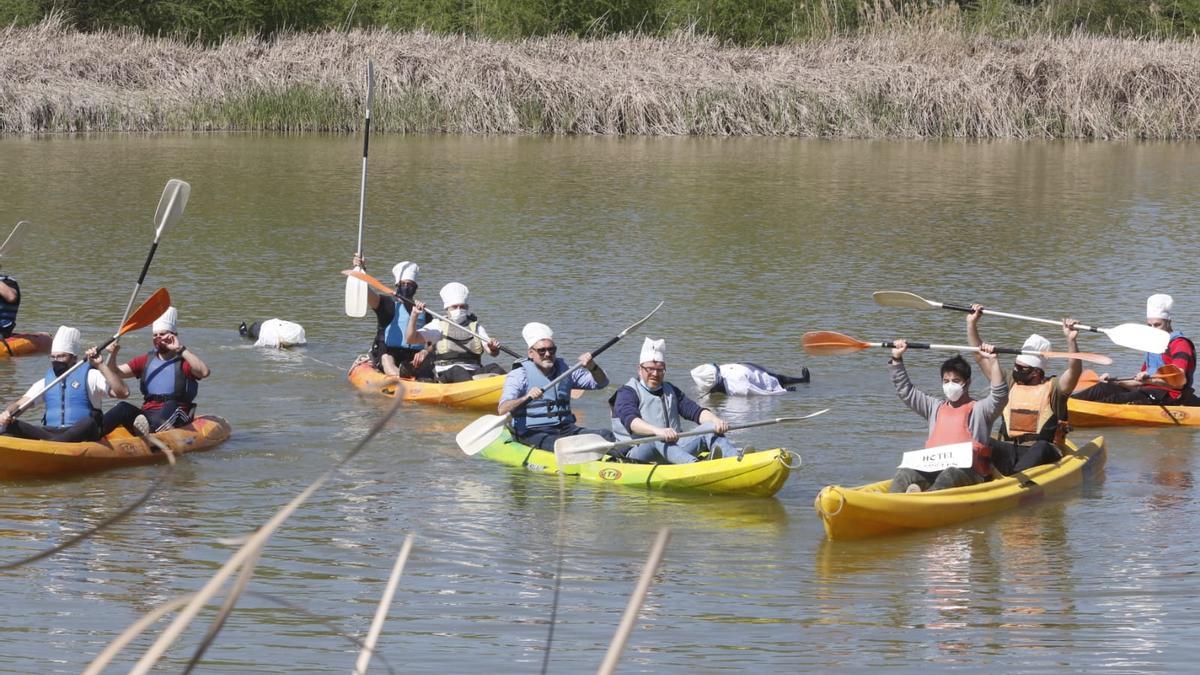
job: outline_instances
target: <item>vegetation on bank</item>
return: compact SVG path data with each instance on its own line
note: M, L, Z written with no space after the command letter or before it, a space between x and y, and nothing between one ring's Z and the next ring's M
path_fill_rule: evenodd
M858 34L782 46L745 48L682 32L666 38L626 35L587 39L558 36L501 41L429 33L358 29L231 38L211 45L126 31L81 32L54 17L31 27L0 30L0 132L210 130L353 131L361 125L365 61L375 59L377 87L373 126L381 131L518 134L773 135L830 137L1111 138L1199 138L1200 130L1200 41L1153 41L1074 35L1001 38L975 32L959 15L952 14L884 22Z

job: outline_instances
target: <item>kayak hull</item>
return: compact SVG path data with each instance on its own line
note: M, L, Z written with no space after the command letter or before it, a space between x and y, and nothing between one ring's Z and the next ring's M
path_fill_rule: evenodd
M1079 449L1068 441L1063 458L1056 463L1038 466L1020 474L975 485L937 491L908 494L887 493L891 479L853 488L827 486L817 495L814 506L823 522L829 540L848 540L944 526L1019 507L1074 488L1100 475L1106 462L1107 454L1104 438L1098 437Z
M153 450L140 438L131 436L123 429L118 429L99 442L70 443L22 439L0 435L0 479L51 477L93 472L123 467L152 463L165 460L165 454L157 449ZM154 438L164 443L176 454L208 450L225 441L231 435L231 428L227 421L217 416L202 416L185 426L153 434Z
M48 333L15 333L7 338L0 341L0 359L12 358L16 357L49 353L52 343L52 336Z
M1192 406L1117 404L1103 403L1069 398L1068 408L1070 425L1080 428L1114 426L1200 426L1200 407Z
M744 496L771 497L781 489L789 477L795 455L784 448L747 453L743 456L678 465L661 465L598 461L562 467L561 473L589 482L660 490L678 490L711 494L731 494ZM500 436L481 451L480 455L488 459L535 473L553 475L561 471L553 452L529 447L514 440L506 429Z
M459 383L420 382L409 378L395 378L378 371L366 360L353 365L348 377L357 388L362 391L394 398L399 394L403 400L416 403L440 405L470 409L495 411L499 403L505 378L501 375Z

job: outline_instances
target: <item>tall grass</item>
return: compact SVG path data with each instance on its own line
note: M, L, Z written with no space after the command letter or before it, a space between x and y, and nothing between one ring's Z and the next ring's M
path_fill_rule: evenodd
M377 64L376 128L382 131L512 134L778 135L843 137L1106 138L1200 138L1200 42L1100 38L1079 34L1001 38L979 33L950 14L941 17L879 22L860 34L786 46L744 49L682 32L668 38L621 36L585 40L560 36L504 41L362 29L281 35L270 41L251 37L232 38L212 46L121 31L78 32L57 21L0 31L0 132L206 130L351 131L360 125L363 74L368 56Z

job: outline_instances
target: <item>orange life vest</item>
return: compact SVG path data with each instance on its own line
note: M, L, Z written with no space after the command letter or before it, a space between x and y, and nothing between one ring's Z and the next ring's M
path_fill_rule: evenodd
M972 469L983 478L991 475L991 449L989 445L975 441L969 427L969 421L976 402L972 400L963 405L956 407L945 401L938 408L934 427L929 434L925 446L927 448L972 441L973 460Z
M1054 397L1057 387L1057 379L1052 377L1037 385L1024 385L1013 383L1010 389L1009 400L1002 413L1003 425L998 436L1018 444L1041 440L1053 441L1058 430L1061 415L1054 408Z

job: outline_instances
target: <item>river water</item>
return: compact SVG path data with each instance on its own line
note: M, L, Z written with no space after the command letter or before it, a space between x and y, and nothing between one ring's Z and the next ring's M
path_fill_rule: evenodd
M1159 671L1189 668L1198 654L1196 434L1185 430L1106 430L1111 453L1104 481L1062 498L955 527L860 542L827 542L811 501L825 484L857 485L890 476L902 451L921 445L924 423L895 399L880 349L842 357L805 357L800 334L826 328L869 340L905 338L962 344L962 314L878 308L869 293L886 288L1053 319L1069 313L1103 327L1142 319L1146 295L1167 291L1176 297L1177 328L1200 332L1200 292L1193 253L1200 245L1200 144L438 137L384 136L372 141L365 240L368 268L382 278L402 258L420 262L423 298L453 279L471 286L471 305L491 333L521 351L520 326L533 319L553 325L565 356L591 349L665 300L654 320L599 359L616 382L631 377L643 334L668 339L668 378L694 394L687 370L701 362L747 360L793 372L807 364L814 380L788 396L750 401L714 397L716 411L733 421L833 411L808 423L739 432L737 442L798 450L805 464L774 499L691 496L610 489L527 474L459 453L452 435L480 413L410 406L272 538L251 589L205 658L202 672L349 671L365 633L404 535L417 542L380 640L381 655L394 669L415 672L531 672L543 664L562 544L561 588L550 655L551 672L582 672L599 665L658 527L673 529L664 562L624 657L623 672L847 670L876 665L947 669ZM373 321L342 314L343 277L355 245L360 159L359 138L343 136L163 135L0 139L0 228L28 218L36 228L2 267L23 283L22 328L48 330L71 322L96 342L115 329L153 235L152 215L165 180L178 176L193 185L185 219L165 233L145 285L168 287L180 312L182 337L215 371L201 387L201 409L230 419L235 436L213 452L186 456L163 489L129 519L74 548L0 577L0 669L15 672L77 672L133 621L168 599L198 590L235 548L228 540L252 531L350 449L387 407L354 391L344 373L373 335ZM142 494L161 469L143 467L72 479L0 483L0 558L13 561L94 524ZM312 344L293 353L262 351L239 341L237 324L277 316L303 323ZM10 402L46 368L42 357L0 362L0 395ZM986 317L984 339L1016 347L1035 326ZM1114 356L1113 373L1135 372L1141 357L1088 334L1080 346ZM917 353L907 359L919 387L936 392L939 354ZM605 396L594 392L575 403L585 423L604 424ZM197 623L162 664L180 669L204 632ZM127 669L151 643L145 636L123 653L115 668ZM128 357L149 346L145 331L124 340Z

